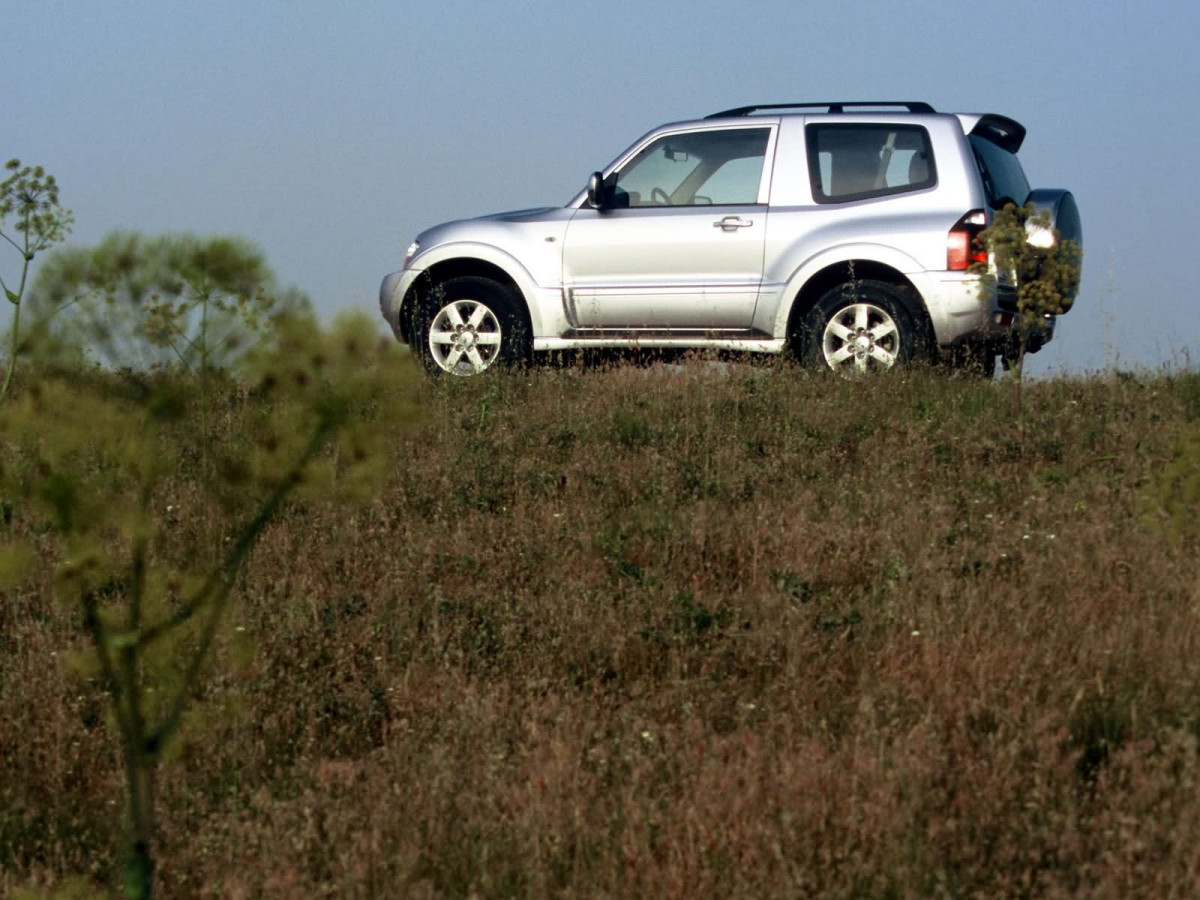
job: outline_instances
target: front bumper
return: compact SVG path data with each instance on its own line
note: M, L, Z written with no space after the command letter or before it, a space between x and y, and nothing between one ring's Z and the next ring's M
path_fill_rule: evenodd
M398 341L406 342L401 320L403 301L409 290L422 272L411 268L388 274L383 280L380 289L380 307L382 316L391 328Z

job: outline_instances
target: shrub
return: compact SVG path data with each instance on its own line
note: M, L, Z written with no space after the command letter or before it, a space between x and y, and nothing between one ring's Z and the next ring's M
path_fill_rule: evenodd
M180 376L98 373L86 380L69 373L41 377L0 410L0 489L19 517L36 523L34 532L55 536L53 592L78 610L92 647L84 666L108 691L121 745L129 813L128 895L148 897L152 886L156 773L179 731L234 590L254 546L291 497L314 503L370 497L386 468L386 439L415 414L411 394L414 372L401 352L379 341L371 321L349 317L323 334L304 318L282 321L274 341L248 354L245 387L260 411L252 441L212 448L217 464L201 471L199 502L223 514L220 527L210 531L210 547L196 547L182 560L164 561L159 554L172 509L169 489L187 441L190 384ZM33 537L7 545L0 555L0 580L13 587L44 562Z

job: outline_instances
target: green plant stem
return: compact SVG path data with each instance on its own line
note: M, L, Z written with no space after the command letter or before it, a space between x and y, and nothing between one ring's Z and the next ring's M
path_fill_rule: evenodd
M100 619L93 594L85 601L86 615L103 674L110 686L120 731L125 771L130 833L129 852L125 870L127 895L138 899L151 897L154 866L152 848L154 830L154 785L157 757L146 750L146 722L141 700L141 649L136 641L127 639L119 644L115 664L109 652L109 636ZM125 624L126 635L136 635L141 623L147 566L148 539L143 535L135 539L131 552L130 602ZM141 513L147 517L152 496L148 485L141 491Z
M130 854L126 864L126 885L129 896L144 898L150 896L153 867L149 841L150 820L146 814L148 794L145 790L142 728L136 680L126 666L124 658L119 672L110 652L110 637L100 618L96 595L89 591L84 598L84 620L94 647L104 682L111 696L120 734L131 829Z
M130 856L127 863L126 880L127 893L136 899L151 897L154 865L151 849L154 831L154 781L158 755L150 752L146 744L146 722L142 707L140 649L136 641L128 641L120 649L120 675L123 681L127 707L127 720L130 731L125 737L127 761L128 795L131 831ZM131 564L132 573L130 601L126 626L129 634L136 634L141 624L148 544L144 535L134 541ZM142 512L148 514L149 488L142 491Z
M0 399L7 397L13 377L18 347L18 338L21 307L18 302L14 307L11 329L11 343L4 382L0 390Z
M23 255L23 263L20 281L14 300L9 297L14 307L13 318L11 328L11 344L4 382L0 389L0 400L8 396L14 372L19 345L19 332L21 305L26 280L31 261L31 257L27 245ZM7 288L5 288L6 296L8 296Z
M84 597L85 622L95 648L102 675L112 698L122 742L131 840L125 870L127 896L141 900L153 896L154 791L156 772L165 746L181 725L183 713L208 655L237 576L263 529L274 517L314 456L318 453L335 426L329 421L319 423L304 451L244 529L222 564L213 571L189 604L167 620L143 631L142 622L149 541L142 535L133 542L130 561L130 590L128 611L114 660L111 635L102 622L95 593L89 592ZM179 689L171 699L167 714L156 728L150 730L142 705L141 658L153 641L191 619L207 605L211 611ZM142 515L149 516L151 489L145 486L140 499Z

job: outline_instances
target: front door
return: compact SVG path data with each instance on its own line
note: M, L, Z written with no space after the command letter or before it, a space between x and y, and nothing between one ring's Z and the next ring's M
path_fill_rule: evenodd
M725 330L750 328L762 275L767 209L766 161L773 128L757 126L676 132L652 140L605 180L610 196L609 208L596 210L586 206L578 210L568 227L564 244L564 287L579 330Z

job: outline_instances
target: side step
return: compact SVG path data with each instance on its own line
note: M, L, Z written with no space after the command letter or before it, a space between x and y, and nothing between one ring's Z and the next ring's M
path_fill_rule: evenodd
M640 348L709 348L753 352L779 353L784 349L785 340L754 329L711 330L701 329L571 329L556 337L534 339L534 351L586 348Z

